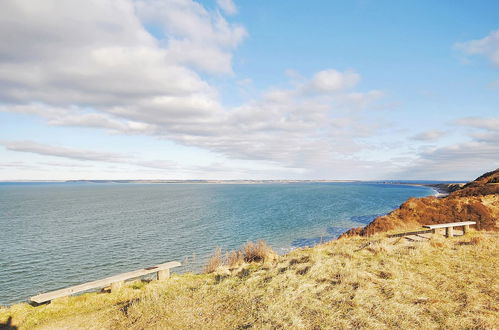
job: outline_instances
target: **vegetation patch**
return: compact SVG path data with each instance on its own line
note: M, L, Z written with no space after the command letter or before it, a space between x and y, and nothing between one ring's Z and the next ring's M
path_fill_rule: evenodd
M298 249L285 256L266 257L252 263L244 261L234 269L225 264L227 254L220 253L221 265L213 273L173 275L168 281L155 281L139 286L131 282L117 292L108 294L93 293L60 299L39 307L22 304L0 309L0 324L16 326L22 329L94 328L115 329L187 329L249 329L296 328L320 329L329 324L334 328L355 328L494 329L499 323L499 289L496 283L499 266L499 232L471 232L466 236L446 239L440 236L419 242L402 241L379 234L371 237L355 237L327 243L308 249Z

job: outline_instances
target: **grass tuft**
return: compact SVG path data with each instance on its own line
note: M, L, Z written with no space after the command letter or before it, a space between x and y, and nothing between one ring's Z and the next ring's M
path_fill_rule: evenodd
M230 268L234 268L238 267L245 262L243 253L239 250L235 250L237 251L231 251L226 253L226 257L225 261L226 265Z
M273 253L272 249L268 246L266 242L260 239L257 243L248 242L243 246L242 251L244 258L244 262L257 262L264 261Z
M223 266L232 269L239 267L245 263L262 262L275 256L276 254L266 242L262 240L255 243L249 241L238 250L226 252L225 257L222 257L222 252L220 248L215 249L214 253L210 258L204 268L204 273L213 273Z
M472 237L470 241L471 245L479 245L482 240L482 237L478 236L474 236L476 237Z
M207 273L212 273L216 271L219 267L223 265L224 262L222 256L221 248L216 248L213 255L210 258L204 268L204 272Z

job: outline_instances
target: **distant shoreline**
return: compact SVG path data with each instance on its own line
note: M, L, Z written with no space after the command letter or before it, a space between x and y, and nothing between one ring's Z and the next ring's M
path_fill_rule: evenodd
M428 184L410 184L413 186L419 186L428 187L432 189L436 192L434 197L440 197L438 198L444 197L457 190L461 188L465 183L460 182L456 182L454 183L450 183Z
M0 183L106 183L129 184L190 184L194 183L205 184L277 184L300 183L362 183L381 184L398 185L421 186L425 186L434 188L440 192L447 192L447 188L444 186L460 184L462 183L458 181L417 180L412 181L410 180L339 180L296 180L284 179L280 180L276 179L262 180L216 180L194 179L183 180L169 179L164 180L160 179L148 180L132 180L128 179L124 180L90 180L85 179L83 180L10 180L0 181Z
M64 182L73 183L137 183L141 184L148 183L153 184L160 183L158 184L167 183L197 183L220 184L257 184L272 183L270 184L281 183L285 184L288 183L339 183L362 182L358 180L69 180Z
M193 179L195 180L20 180L0 181L0 183L98 183L134 184L277 184L300 183L359 183L365 181L355 180L199 180Z

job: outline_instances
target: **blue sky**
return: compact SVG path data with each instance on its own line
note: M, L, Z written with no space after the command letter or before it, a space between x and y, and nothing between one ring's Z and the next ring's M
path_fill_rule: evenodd
M419 179L468 180L499 166L499 3L495 1L313 1L277 1L105 0L97 2L8 0L0 18L0 180L95 179Z

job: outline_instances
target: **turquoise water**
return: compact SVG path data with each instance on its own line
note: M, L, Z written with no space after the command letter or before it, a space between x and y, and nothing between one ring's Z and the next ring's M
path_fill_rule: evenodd
M248 240L265 239L277 252L284 253L295 247L305 246L332 239L351 227L366 225L377 215L389 212L411 196L419 197L431 194L433 190L423 187L366 183L231 184L112 184L64 183L22 184L2 183L0 187L0 305L22 301L33 295L177 259L186 265L177 271L198 271L217 245L225 249L237 248Z

